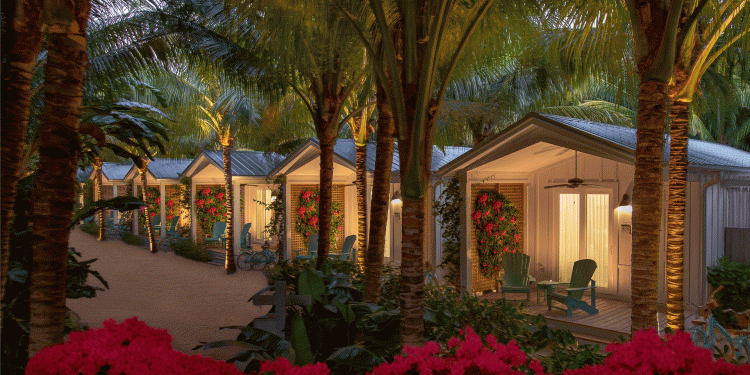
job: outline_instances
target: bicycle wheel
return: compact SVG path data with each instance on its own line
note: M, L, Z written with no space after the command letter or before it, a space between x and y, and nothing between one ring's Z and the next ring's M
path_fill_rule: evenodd
M252 266L251 260L252 256L249 252L242 252L237 258L236 262L237 266L238 267L243 270L249 270L253 267Z
M266 256L261 253L254 253L249 260L250 264L250 267L255 270L259 270L265 268L266 264L269 263L269 259Z

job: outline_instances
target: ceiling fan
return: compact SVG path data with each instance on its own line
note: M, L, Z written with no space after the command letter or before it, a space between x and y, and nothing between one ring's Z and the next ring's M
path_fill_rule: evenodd
M546 189L560 187L576 188L580 186L601 187L600 185L592 184L588 184L582 179L578 178L577 173L577 151L575 151L575 177L568 180L567 183L545 186L544 188Z

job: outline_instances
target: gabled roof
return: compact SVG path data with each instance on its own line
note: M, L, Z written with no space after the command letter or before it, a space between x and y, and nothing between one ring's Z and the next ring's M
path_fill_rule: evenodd
M354 169L356 161L356 142L352 139L343 139L339 138L334 146L334 157L344 164ZM446 163L454 159L464 153L471 149L468 147L445 146L443 151L438 146L433 146L432 170L435 171ZM270 173L277 174L291 163L296 157L314 147L319 154L320 147L319 141L315 138L310 138L304 144L299 147L282 163ZM369 173L375 170L376 146L376 142L369 142L367 145L366 169ZM392 172L397 172L400 168L400 158L397 141L394 147L392 166Z
M104 162L102 164L102 175L110 181L124 181L127 174L129 170L133 167L133 163ZM93 167L91 172L93 173Z
M155 179L178 179L187 166L192 162L192 159L178 159L156 158L148 163L148 170Z
M93 166L85 166L85 167L77 169L76 174L76 178L79 183L84 183L90 178L93 171Z
M483 141L468 152L455 158L451 161L444 163L438 174L450 173L457 168L484 163L493 158L501 157L538 142L546 142L559 146L582 151L621 162L635 164L636 129L572 118L531 112L519 121L495 135ZM688 162L690 167L723 170L750 169L750 153L727 146L699 140L692 139L688 140ZM667 163L669 158L669 138L665 143L664 162Z
M256 151L245 151L235 150L231 152L231 164L233 176L260 176L264 177L282 161L283 157L279 154ZM224 166L222 151L204 150L184 168L183 174L187 172L197 165L202 159L222 170Z

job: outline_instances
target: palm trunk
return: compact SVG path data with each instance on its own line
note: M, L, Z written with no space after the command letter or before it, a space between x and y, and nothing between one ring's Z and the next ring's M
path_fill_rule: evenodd
M670 131L671 135L669 167L669 181L667 223L666 304L666 312L669 328L684 330L684 298L683 294L684 276L684 244L687 168L687 134L690 111L688 102L673 100L670 116Z
M150 205L147 204L144 208L145 216L145 221L146 229L149 241L149 248L151 253L156 253L158 248L156 242L154 233L152 223L150 212ZM147 192L147 186L146 175L148 164L148 159L143 159L143 163L142 167L138 167L140 176L141 186L144 201L146 200Z
M332 197L333 167L333 151L335 143L335 134L331 137L319 131L319 138L321 151L320 156L320 177L319 202L318 223L319 227L318 250L318 257L316 263L316 269L320 269L323 263L327 258L332 246L330 237L331 231ZM335 126L335 124L330 124L330 126Z
M0 163L2 211L0 220L1 230L0 237L1 245L0 275L1 297L4 302L10 247L10 229L15 201L16 187L19 178L22 157L30 110L31 80L36 59L42 42L41 26L42 3L38 0L24 0L19 14L11 16L16 6L10 1L2 7L6 17L3 38L13 42L7 47L8 53L3 53L2 76L2 135L0 139L1 159Z
M227 214L226 221L226 235L225 262L225 270L228 275L236 272L236 265L234 255L234 237L233 218L234 214L233 209L233 186L232 179L231 156L231 149L233 141L230 136L229 139L223 142L222 143L226 197Z
M95 179L94 181L96 194L99 200L103 199L102 194L102 161L100 157L95 157L94 163L94 167ZM98 241L105 241L105 219L107 210L101 210L98 215L99 228Z
M365 278L364 302L377 303L380 297L381 287L382 267L385 247L390 185L394 146L395 124L393 114L383 89L379 86L377 95L378 125L374 173L370 211L369 239L364 266Z
M657 300L659 243L661 223L661 206L664 135L668 94L668 87L666 83L654 81L648 81L640 83L637 124L637 138L633 208L632 275L632 332L657 326L657 313L656 306Z
M366 167L367 149L367 142L363 145L356 144L356 174L358 229L358 249L357 256L355 260L360 269L365 263L365 259L367 246L367 190ZM363 121L360 116L359 121Z
M47 346L63 343L66 307L67 255L68 251L69 225L75 203L76 165L79 152L78 130L87 60L86 47L86 29L89 12L89 1L65 3L71 8L65 10L75 17L66 24L50 23L48 31L48 54L45 72L45 94L39 152L39 166L33 194L34 216L33 223L32 266L30 294L31 321L29 352L32 356ZM59 14L60 10L52 9L52 14Z

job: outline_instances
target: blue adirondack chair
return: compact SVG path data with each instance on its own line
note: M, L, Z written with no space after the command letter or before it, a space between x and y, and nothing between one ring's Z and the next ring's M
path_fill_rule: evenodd
M244 224L242 229L240 233L240 248L242 249L251 248L252 244L251 239L250 228L251 230L252 223L248 223Z
M160 234L161 224L161 217L160 215L156 215L151 218L151 223L153 230L155 234Z
M179 216L174 216L170 222L168 227L167 228L166 232L166 236L176 237L180 237L179 230Z
M496 279L500 286L502 298L505 298L505 293L527 293L527 301L530 301L530 284L536 280L528 274L530 259L529 255L518 252L516 253L504 253L502 257L503 267L503 278Z
M318 250L318 233L313 233L308 238L308 245L307 254L301 256L300 253L305 249L298 250L294 250L296 259L309 260L316 259Z
M575 262L573 268L570 282L565 284L569 284L569 288L565 289L564 294L560 293L552 289L548 290L546 294L548 309L549 312L553 307L567 312L567 316L571 317L573 308L578 308L590 314L597 314L598 310L595 306L595 282L592 278L597 266L595 261L590 259L582 259ZM591 304L586 303L582 299L585 290L591 290ZM563 308L553 305L554 300L563 304L567 307Z
M349 260L350 256L356 257L356 252L353 248L357 238L356 235L350 235L345 238L343 245L342 250L338 258L342 261Z
M217 222L213 224L213 228L212 235L206 238L205 243L207 247L210 244L215 244L217 247L222 245L222 238L226 230L226 222L220 221L222 222Z

